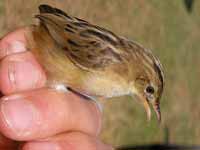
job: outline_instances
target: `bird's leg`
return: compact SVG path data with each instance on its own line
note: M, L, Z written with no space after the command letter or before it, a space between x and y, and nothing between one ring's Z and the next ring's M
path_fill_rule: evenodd
M103 111L103 108L102 104L98 101L99 98L92 96L82 93L79 92L69 87L67 87L67 90L70 91L75 94L86 100L91 100L96 103L96 104L101 112Z

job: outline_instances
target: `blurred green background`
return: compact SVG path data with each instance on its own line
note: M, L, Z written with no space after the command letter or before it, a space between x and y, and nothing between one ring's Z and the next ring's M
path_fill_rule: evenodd
M158 125L154 116L153 120L148 124L145 113L142 106L135 101L127 97L105 102L103 121L103 130L101 136L104 141L115 145L138 144L145 144L163 141L164 131L165 126L169 127L170 135L170 142L180 144L200 144L200 91L199 93L200 85L200 12L200 1L196 1L192 13L187 12L184 5L183 0L28 0L0 0L0 35L2 36L8 32L13 30L18 27L35 23L34 15L38 12L37 8L39 4L46 3L63 9L68 13L109 29L118 34L137 41L146 47L152 49L153 53L159 57L163 65L166 79L166 84L163 98L161 103L163 119L162 125Z

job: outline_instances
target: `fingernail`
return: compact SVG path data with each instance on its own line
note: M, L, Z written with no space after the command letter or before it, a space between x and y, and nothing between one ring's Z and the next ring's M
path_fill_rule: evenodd
M57 143L49 142L38 142L33 144L29 144L23 149L29 149L29 146L31 150L40 150L38 149L43 150L61 150L61 148Z
M14 96L10 96L12 97L7 97L2 99L1 106L1 114L2 112L4 122L6 127L10 128L10 130L14 132L14 134L18 135L18 136L22 135L25 136L30 134L33 126L36 121L37 123L37 111L30 101L26 99L24 98L26 97Z
M7 51L7 55L11 53L23 52L26 51L26 47L25 47L24 43L23 43L19 41L13 41L13 42L9 44L6 51Z
M37 81L38 82L41 75L37 68L30 62L23 60L11 60L10 62L9 60L8 73L9 79L13 90L22 90L26 89L33 88L37 85ZM30 77L30 79L27 78ZM25 80L26 77L26 82Z

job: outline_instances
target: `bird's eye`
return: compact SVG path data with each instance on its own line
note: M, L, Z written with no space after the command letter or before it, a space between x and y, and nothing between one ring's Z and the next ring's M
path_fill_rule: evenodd
M151 86L147 86L146 91L146 92L150 94L154 94L155 91L153 87Z

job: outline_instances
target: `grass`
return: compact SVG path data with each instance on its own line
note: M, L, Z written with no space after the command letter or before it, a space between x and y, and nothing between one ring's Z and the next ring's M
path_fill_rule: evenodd
M168 126L171 134L170 139L173 143L196 144L200 144L200 121L199 117L200 111L200 99L199 88L200 82L199 78L200 74L200 46L199 42L200 36L200 22L199 13L200 1L196 1L193 13L189 15L185 9L182 0L171 1L149 0L87 0L67 0L63 1L43 0L31 0L27 3L25 0L11 1L2 0L0 3L0 30L1 35L17 27L35 22L32 16L37 12L37 6L41 3L48 3L64 9L70 14L80 17L107 28L119 34L138 41L146 47L152 49L155 54L159 57L164 67L166 78L166 83L165 92L162 101L163 122L161 126L157 125L155 118L149 123L147 123L142 107L135 101L125 98L106 102L104 112L104 118L102 138L105 142L111 143L116 145L127 144L140 144L156 142L162 142L164 131L164 127Z

